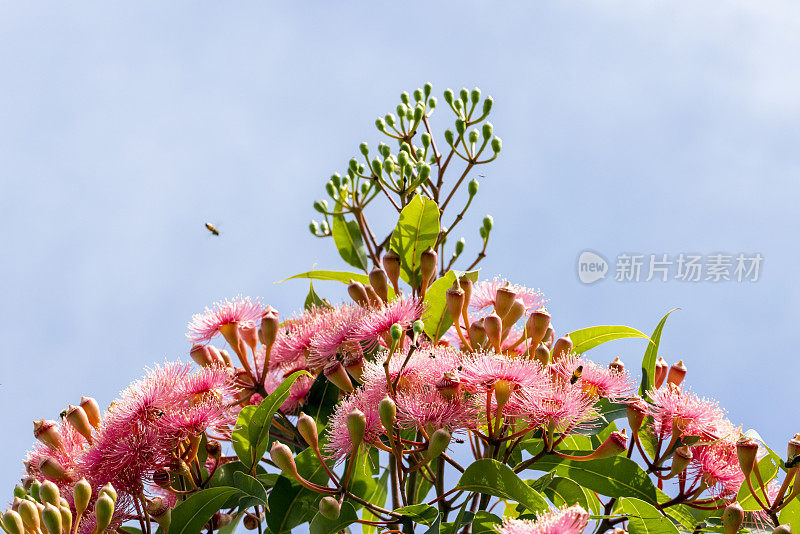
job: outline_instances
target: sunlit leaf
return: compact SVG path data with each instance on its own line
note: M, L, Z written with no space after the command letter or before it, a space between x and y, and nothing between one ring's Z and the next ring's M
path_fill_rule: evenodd
M679 534L679 531L670 519L662 514L659 510L652 505L637 498L627 497L620 499L620 502L622 511L629 516L628 527L629 534Z
M658 355L658 351L663 328L670 314L679 308L675 308L667 313L658 324L650 337L651 343L649 343L645 352L642 362L642 379L639 391L639 395L644 397L647 391L654 387L655 367Z
M415 288L420 286L419 267L422 252L435 244L440 230L439 219L439 208L433 200L417 195L402 209L398 222L391 236L390 243L390 249L399 255L401 267L401 278Z
M356 221L346 221L343 215L337 215L333 217L332 230L332 234L335 245L342 259L350 265L366 271L368 264L368 258L359 226Z
M477 282L478 278L478 271L471 271L467 272L450 270L445 275L434 282L428 289L423 300L425 307L425 311L422 317L425 327L425 332L433 342L437 342L453 323L453 320L448 311L446 305L446 293L448 289L452 287L458 277L467 276L473 282Z
M171 513L171 521L169 529L169 534L197 534L216 512L224 506L233 498L241 494L240 489L229 487L218 487L205 489L191 495L184 501L178 503Z
M647 335L631 327L620 325L599 325L578 330L568 333L574 345L573 352L581 354L606 342L619 339L636 337L649 339Z
M549 506L542 495L525 483L507 466L493 459L481 459L468 466L462 475L457 485L459 489L476 492L518 502L533 512L540 512L549 510Z

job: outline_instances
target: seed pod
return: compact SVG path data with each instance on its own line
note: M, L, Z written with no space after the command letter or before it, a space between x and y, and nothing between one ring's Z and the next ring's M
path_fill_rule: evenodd
M276 441L273 445L270 451L270 456L274 464L286 475L291 478L296 478L299 476L297 472L295 461L290 449L286 445Z
M534 352L534 359L540 363L542 367L546 367L551 361L551 356L550 352L544 344L540 343Z
M90 423L95 429L99 428L101 414L99 406L96 400L91 397L82 396L79 406L84 410Z
M269 306L262 315L261 323L259 333L259 337L262 344L269 348L273 345L277 336L279 328L279 315L276 309Z
M661 357L659 357L656 362L654 381L654 386L656 389L660 388L667 376L668 366L665 360Z
M342 363L343 367L345 368L349 375L359 382L362 382L364 369L365 367L363 355L359 353L350 353L345 356Z
M621 454L625 452L627 448L627 437L624 428L621 432L613 431L592 454L593 459L600 459L607 458Z
M428 287L435 274L438 260L438 253L431 247L429 247L421 253L420 262L420 269L421 285L422 293Z
M369 305L378 308L383 305L383 301L378 294L374 288L370 285L364 285L365 289L367 293Z
M451 435L446 429L438 429L431 435L426 453L426 461L429 462L442 454L447 448L451 440Z
M675 384L677 387L681 384L687 373L687 369L682 360L679 361L671 366L668 372L667 381L668 384Z
M506 286L497 289L494 302L495 311L500 318L503 318L508 312L516 299L517 295L516 292Z
M247 512L243 518L242 521L243 526L248 530L256 530L260 522L257 516L249 512Z
M532 346L538 346L543 341L550 323L550 316L545 309L541 309L532 312L528 318L526 325L526 334L530 337Z
M60 435L56 429L57 423L50 420L43 420L33 421L34 429L34 437L48 447L58 450L63 448L63 446Z
M470 325L468 334L470 343L474 350L483 346L487 339L487 335L484 327L484 323L483 319L476 320Z
M92 428L87 416L87 415L82 407L69 405L66 416L66 419L69 424L85 438L90 445L93 443Z
M724 534L737 534L743 523L745 515L744 510L738 502L735 502L728 505L724 510L722 515L723 531Z
M399 294L399 288L400 262L400 258L398 254L391 250L388 250L382 259L384 270L395 291L396 294Z
M488 341L494 348L496 352L500 353L500 348L502 329L502 321L498 314L493 312L484 318L483 323L484 328Z
M98 493L98 497L103 495L107 495L115 504L117 500L117 493L115 489L111 483L107 483L100 489Z
M568 333L566 335L556 340L553 346L551 355L553 362L557 362L561 359L569 354L572 350L574 345Z
M514 388L512 383L506 380L500 380L496 381L494 385L494 393L498 408L500 411L506 405L512 393Z
M48 456L44 456L39 458L39 471L45 476L50 479L58 481L67 482L69 481L69 475L60 463L54 458Z
M320 514L331 521L338 519L340 512L340 504L338 500L331 496L325 496L320 501L318 506Z
M213 458L216 462L220 459L222 451L220 442L212 439L213 440L207 440L205 447L206 451L208 457Z
M457 371L444 372L442 376L435 384L436 390L447 400L453 400L461 393L461 382Z
M189 354L192 360L198 365L202 367L207 367L215 363L210 349L208 345L194 344L190 350Z
M671 468L670 472L667 478L671 478L680 474L685 471L686 468L693 458L693 454L688 446L681 446L676 448L674 452L673 452Z
M789 524L781 524L773 529L773 533L771 534L792 534L791 525Z
M349 296L360 306L367 306L369 303L369 298L366 290L363 284L354 280L350 280L347 288Z
M644 400L637 396L630 399L627 403L627 417L632 433L637 433L641 427L642 423L648 412L648 405Z
M71 533L72 531L73 520L72 513L68 505L62 503L58 508L61 515L63 533Z
M160 525L164 532L168 531L171 520L171 510L167 503L163 498L156 496L147 504L146 509L147 513Z
M153 482L160 487L166 489L171 487L171 475L169 469L165 467L162 467L154 472L152 476Z
M369 274L370 285L372 286L377 294L382 300L384 302L388 302L388 278L385 271L383 269L376 265Z
M22 500L19 504L17 511L25 527L29 530L35 532L40 530L40 518L38 510L34 502L27 500Z
M512 304L510 309L502 319L502 338L505 339L513 326L524 315L525 307L521 300L515 300Z
M744 436L737 441L736 446L737 457L739 462L740 467L745 477L749 477L756 464L758 448L758 444L753 440Z
M456 285L455 285L446 291L446 304L447 310L454 322L460 324L461 316L465 301L465 291Z
M625 368L625 366L618 356L610 363L608 368L612 371L619 373L623 373Z
M326 378L344 392L348 393L352 393L354 389L347 372L339 361L334 361L325 366L323 373Z

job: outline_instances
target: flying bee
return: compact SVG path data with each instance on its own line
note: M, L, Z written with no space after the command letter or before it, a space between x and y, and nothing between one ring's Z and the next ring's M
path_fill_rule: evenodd
M210 233L215 236L219 236L220 234L219 230L211 223L206 221L205 226Z
M579 365L573 372L571 377L570 380L570 384L575 384L580 378L583 370L583 366Z
M453 441L458 444L462 444L465 443L465 440L460 438L454 438Z

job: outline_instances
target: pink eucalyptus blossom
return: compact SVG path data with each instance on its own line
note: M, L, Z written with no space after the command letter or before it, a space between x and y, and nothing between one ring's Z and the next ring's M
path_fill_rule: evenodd
M213 304L212 308L206 308L203 313L195 314L188 325L187 338L193 343L207 342L219 333L221 327L227 324L236 324L247 327L255 326L261 318L264 308L259 299L252 300L248 297L237 296L230 300L221 301Z

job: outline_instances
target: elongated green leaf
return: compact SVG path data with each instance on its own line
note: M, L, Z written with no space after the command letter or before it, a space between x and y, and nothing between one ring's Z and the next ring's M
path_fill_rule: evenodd
M555 477L546 487L543 492L557 508L579 504L588 511L589 505L586 496L579 485L572 480L561 477Z
M765 486L773 479L775 478L778 472L778 464L771 454L767 454L758 462L757 467L761 476ZM746 511L756 511L762 509L749 489L746 479L741 485L737 495L737 499L742 507ZM761 490L755 473L750 474L751 483L755 491L761 502L765 502L765 496L763 491Z
M184 501L178 503L171 513L172 517L169 529L169 534L197 534L216 512L224 506L231 498L241 494L239 489L228 487L219 487L206 489L193 494Z
M536 462L529 468L544 471L551 471L560 476L569 478L581 485L603 495L611 497L634 497L655 504L657 498L656 489L648 475L632 460L619 456L603 459L583 461L576 461L566 460L553 455L547 455Z
M425 504L415 504L393 510L396 513L401 514L416 523L427 525L432 525L437 520L439 513L435 507Z
M350 265L363 270L367 271L368 261L367 254L359 227L357 221L346 221L343 215L333 216L332 230L332 234L335 245L342 259Z
M343 530L358 519L356 512L352 504L348 501L344 501L341 506L339 518L333 520L327 519L318 512L314 517L310 524L310 534L331 534Z
M652 505L639 499L627 497L620 500L622 511L629 516L629 520L628 531L632 534L679 534L679 531L669 518L665 516Z
M313 270L306 272L297 274L282 280L276 283L282 283L294 279L307 279L325 281L337 281L348 285L351 280L360 282L365 285L369 284L369 278L366 274L343 271L319 270ZM392 287L388 287L388 291L389 299L394 298L394 291Z
M357 455L350 455L347 462L354 462L352 473L348 487L349 491L355 495L363 499L367 499L376 491L378 484L378 480L375 476L378 470L378 449L372 447L367 448L360 448Z
M313 286L313 282L310 282L309 292L304 303L304 310L310 310L316 308L328 309L332 308L331 304L324 299L319 296L315 291Z
M488 512L483 511L479 511L475 514L472 526L472 534L492 534L496 533L496 526L502 522L501 518Z
M684 504L678 504L676 505L672 505L663 510L664 512L683 527L683 529L689 532L693 532L700 521L694 516L694 512L699 512L699 510L694 510ZM657 489L658 502L661 504L671 500L671 497L662 491Z
M269 441L269 430L275 413L288 397L290 393L289 389L300 376L308 373L304 371L297 371L288 377L266 398L257 406L247 406L240 412L232 438L234 449L242 463L250 470L259 462L266 451Z
M425 326L425 332L433 342L437 342L453 323L453 320L448 311L446 305L446 291L453 286L457 278L466 276L473 282L477 282L478 278L478 271L471 271L467 272L450 270L445 275L434 282L428 289L423 300L425 307L425 311L422 318Z
M791 526L792 532L800 532L800 498L796 497L785 506L779 513L779 519L781 524L790 524ZM795 483L799 483L797 480Z
M266 506L268 497L264 486L255 478L243 472L234 472L233 476L235 483L235 487L241 491L244 495L239 502L240 509L245 509L257 505Z
M372 496L367 499L370 503L383 507L386 503L388 495L388 482L389 470L385 470L378 481L378 484ZM379 518L373 514L365 507L362 513L362 519L370 521L375 521ZM372 534L377 531L377 527L366 524L362 524L362 534Z
M292 528L312 520L318 511L319 494L304 488L295 482L281 475L270 493L268 498L269 512L267 516L267 523L272 534L284 534L290 532ZM313 483L324 485L328 482L327 474L312 450L307 448L296 456L295 460L299 474ZM333 461L329 461L329 468L333 465Z
M390 239L390 248L400 256L401 270L401 278L415 288L419 287L420 283L419 270L420 260L422 252L435 244L440 230L438 205L433 200L417 195L402 210L397 224Z
M631 327L620 325L600 325L577 330L569 334L574 344L573 352L580 354L606 342L619 339L636 337L649 339L647 335Z
M676 308L669 311L661 320L658 324L650 337L651 342L647 347L642 362L642 379L639 391L639 395L644 397L647 391L654 387L655 368L662 331L665 324L670 314L679 308Z
M470 465L462 475L457 485L459 489L481 493L515 501L523 505L532 512L540 512L549 510L549 506L541 494L526 484L507 466L493 459L481 459Z

